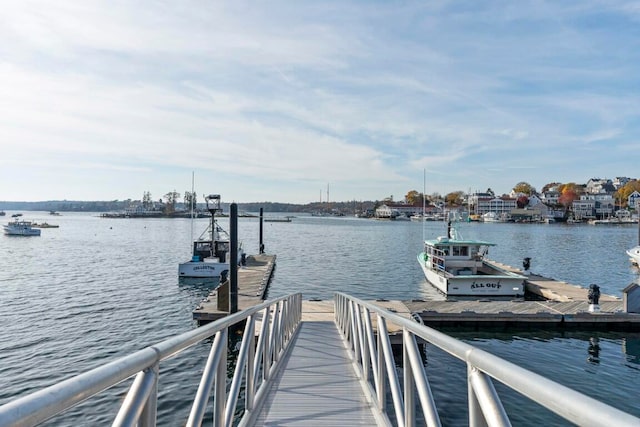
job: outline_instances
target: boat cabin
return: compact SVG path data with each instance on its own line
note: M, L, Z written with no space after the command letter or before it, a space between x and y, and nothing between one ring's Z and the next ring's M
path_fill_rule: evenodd
M488 252L489 246L494 246L495 244L488 242L473 240L466 240L450 239L446 237L439 237L435 240L429 240L425 242L425 255L427 260L431 259L432 266L440 270L445 270L455 275L482 274L479 270L483 265L483 258Z
M193 253L193 257L192 261L201 261L209 257L214 257L218 258L220 263L225 263L227 254L229 251L229 241L214 241L212 246L212 241L203 241L199 240L194 242Z

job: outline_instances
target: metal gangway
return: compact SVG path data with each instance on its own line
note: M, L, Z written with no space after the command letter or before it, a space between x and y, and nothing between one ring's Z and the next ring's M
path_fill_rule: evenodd
M428 342L466 363L467 376L468 424L472 426L511 426L510 420L494 387L496 381L534 401L569 421L581 426L639 426L640 419L407 318L401 317L377 306L338 292L334 298L335 319L330 321L302 321L302 295L298 293L270 301L169 339L29 395L18 398L0 407L0 426L31 426L39 424L124 381L132 383L113 420L113 426L153 426L157 425L158 383L160 363L205 340L212 340L210 352L185 425L192 426L211 423L215 426L286 425L354 425L441 426L441 421L419 351L418 343ZM230 331L243 325L243 335L232 376L227 373L228 342ZM395 360L388 331L389 323L402 329L402 361ZM397 362L402 362L402 375L398 375ZM213 419L203 419L208 410Z

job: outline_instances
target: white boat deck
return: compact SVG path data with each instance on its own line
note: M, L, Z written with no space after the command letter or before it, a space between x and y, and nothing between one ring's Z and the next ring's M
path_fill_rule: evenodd
M282 365L273 379L264 404L260 410L255 425L262 426L335 426L377 425L373 404L368 401L336 325L333 321L303 321L297 334L291 343L292 347L282 361Z

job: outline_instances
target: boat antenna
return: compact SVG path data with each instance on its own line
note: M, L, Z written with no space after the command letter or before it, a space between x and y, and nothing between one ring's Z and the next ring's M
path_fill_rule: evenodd
M190 197L190 201L191 227L191 241L195 240L194 239L194 232L193 234L194 226L194 194L195 196L194 189L194 171L192 171L192 184Z
M423 189L422 200L423 204L422 209L422 237L423 243L426 239L425 234L425 227L426 195L426 168L424 168L423 171Z

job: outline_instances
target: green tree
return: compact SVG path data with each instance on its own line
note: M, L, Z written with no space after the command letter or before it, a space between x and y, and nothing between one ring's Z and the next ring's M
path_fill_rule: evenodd
M183 198L185 206L191 208L192 205L195 210L195 208L197 204L197 196L195 192L185 191L184 197Z
M516 193L521 193L530 196L536 193L536 189L533 186L526 182L520 182L514 186L513 191Z
M170 214L174 212L175 212L175 206L177 201L180 197L180 194L176 191L175 190L172 192L170 192L164 195L165 203L165 213Z
M149 191L145 191L143 194L142 204L145 209L149 209L151 208L153 204L151 196L151 194Z

